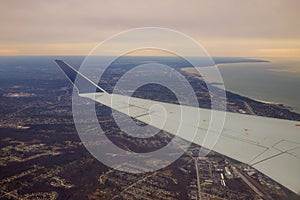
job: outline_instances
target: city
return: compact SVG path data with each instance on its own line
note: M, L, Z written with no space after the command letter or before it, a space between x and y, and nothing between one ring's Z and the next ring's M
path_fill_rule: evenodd
M0 94L2 104L0 122L0 171L0 183L1 187L0 199L83 199L87 198L92 199L287 199L298 198L295 194L256 170L246 165L211 151L207 157L198 157L199 146L193 145L175 162L167 167L154 172L142 174L133 174L111 169L99 162L85 149L76 132L72 116L71 102L72 86L61 76L53 76L45 78L46 74L42 74L34 77L31 82L16 85L14 81L6 81L6 85L1 87ZM121 148L139 152L157 149L165 145L172 139L172 135L162 131L150 140L141 138L134 138L124 133L118 128L113 119L109 108L97 103L96 107L99 123L111 140ZM280 105L262 103L228 92L227 97L227 109L232 112L261 115L288 119L299 120L300 115L292 112ZM200 105L205 108L210 108L207 90L200 77L195 77L179 67L178 69L186 76L195 89ZM156 99L167 102L177 102L168 91L161 92L161 88L155 89L152 84L151 89L142 87L133 94L138 97L145 95L149 98ZM100 80L106 83L105 88L111 91L117 79L128 69L117 66L108 71L107 80ZM129 163L123 163L128 167L136 167Z

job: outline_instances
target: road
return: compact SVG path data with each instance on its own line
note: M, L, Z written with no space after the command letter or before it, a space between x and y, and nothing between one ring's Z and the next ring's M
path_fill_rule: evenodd
M158 173L156 172L152 173L151 174L140 179L132 184L128 186L117 195L116 195L110 199L113 199L111 200L118 198L120 198L121 193L125 192L130 189L132 188L139 183L144 181L149 178L156 175Z
M197 178L197 182L198 194L198 199L201 200L202 200L201 188L200 183L200 178L198 166L198 158L193 158L195 162L195 166Z
M256 115L252 108L247 102L243 101L246 108L251 115Z
M236 167L232 167L233 172L237 174L252 190L258 195L263 198L264 196L264 194L263 193L259 191L259 189L254 186L248 179L248 178L241 173L240 172Z

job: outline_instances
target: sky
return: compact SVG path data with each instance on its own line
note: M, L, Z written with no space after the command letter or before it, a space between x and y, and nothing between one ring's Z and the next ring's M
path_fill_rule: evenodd
M25 1L9 0L0 0L0 55L87 55L98 43L115 34L129 29L141 27L160 27L173 29L181 32L191 37L201 44L211 56L238 57L300 57L300 0L253 0L249 1L233 0L147 0L89 0L85 1L73 0L60 1L56 0L47 1L29 0Z

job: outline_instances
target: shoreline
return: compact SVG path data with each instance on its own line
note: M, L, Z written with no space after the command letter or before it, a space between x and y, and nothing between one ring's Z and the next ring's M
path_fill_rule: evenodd
M258 103L268 104L281 107L282 108L288 109L290 112L294 112L295 113L300 114L300 111L296 110L296 109L289 105L284 104L286 103L274 102L263 100L257 99L253 97L248 96L232 90L227 90L225 87L225 91L234 94L241 96L245 98L247 98L253 101L260 102Z
M229 90L225 88L225 91L235 95L238 95L244 98L246 98L250 100L265 104L273 105L274 106L278 106L285 109L289 110L291 112L298 114L300 114L300 110L298 110L289 105L287 105L284 103L277 102L273 102L265 100L257 99L258 98L248 96L239 92L233 90ZM189 67L179 69L186 73L194 77L199 77L199 75L198 71L194 71L197 69ZM217 88L217 85L213 85L216 86ZM227 62L226 64L228 64Z

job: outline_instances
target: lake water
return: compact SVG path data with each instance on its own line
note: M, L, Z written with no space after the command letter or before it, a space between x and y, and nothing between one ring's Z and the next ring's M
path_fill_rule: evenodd
M221 73L227 90L261 101L276 103L280 103L285 105L291 107L293 111L300 113L300 59L283 59L265 58L271 62L251 63L240 63L218 64L218 67Z

